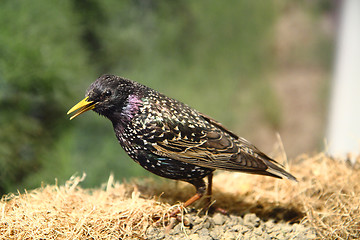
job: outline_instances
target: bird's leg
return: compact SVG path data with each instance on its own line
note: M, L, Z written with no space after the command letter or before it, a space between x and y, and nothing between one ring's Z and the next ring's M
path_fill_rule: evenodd
M180 211L185 208L192 204L201 198L204 194L206 190L206 185L203 179L196 179L192 180L186 181L194 185L196 189L196 194L186 201L181 207L182 208L178 208L171 213L170 216L171 217L176 217L176 220L171 222L166 228L165 232L167 233L173 228L177 221L181 222L182 220L180 216L177 216Z
M212 192L212 187L213 173L210 173L208 176L208 183L206 195L206 202L204 208L204 209L208 209L209 208L211 204Z
M212 187L213 173L211 172L208 176L208 184L207 191L207 195L212 196Z
M210 208L212 196L212 187L213 173L212 173L208 175L208 182L206 198L206 202L204 208L206 210ZM224 209L217 207L214 210L224 215L228 215L228 212Z
M188 182L194 185L196 189L196 194L186 201L182 206L182 208L185 208L192 204L201 198L204 194L206 190L206 185L203 179L195 179L188 181ZM170 214L170 217L174 217L180 212L181 208L179 208L175 210Z

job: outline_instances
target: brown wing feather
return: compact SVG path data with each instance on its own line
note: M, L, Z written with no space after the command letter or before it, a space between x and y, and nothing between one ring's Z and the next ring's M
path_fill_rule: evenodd
M167 122L162 122L153 133L153 136L145 136L146 140L152 143L153 154L169 157L181 161L208 168L230 170L266 175L280 178L285 177L295 180L292 175L283 170L282 166L267 156L246 140L236 135L216 121L205 115L200 115L206 122L206 128L191 128L186 124ZM164 134L167 134L172 137L164 137Z

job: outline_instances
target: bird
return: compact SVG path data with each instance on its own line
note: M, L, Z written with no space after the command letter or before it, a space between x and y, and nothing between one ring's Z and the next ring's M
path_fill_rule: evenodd
M109 119L112 123L115 134L121 146L130 157L144 168L152 173L165 178L184 181L193 185L197 192L181 206L185 208L198 200L206 194L211 196L213 172L217 170L227 170L269 176L277 178L285 178L296 181L295 177L286 171L283 166L265 154L244 138L240 137L212 118L192 108L185 104L137 82L114 75L106 74L101 76L92 83L86 91L85 98L70 109L67 114L75 113L71 116L70 120L87 111L92 110ZM177 209L169 215L174 218L181 210ZM207 177L207 185L203 179Z

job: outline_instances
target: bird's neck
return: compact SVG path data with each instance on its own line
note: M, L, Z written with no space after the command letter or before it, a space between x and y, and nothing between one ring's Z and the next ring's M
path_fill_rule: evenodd
M116 128L120 130L127 126L130 121L135 117L135 115L139 113L139 109L142 105L143 103L139 96L133 95L129 95L129 96L125 102L120 112L116 112L116 111L110 116L107 117L113 122L114 128Z

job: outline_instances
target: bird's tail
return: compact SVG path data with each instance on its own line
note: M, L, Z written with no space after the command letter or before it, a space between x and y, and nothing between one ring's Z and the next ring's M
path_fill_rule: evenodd
M284 170L283 166L275 161L271 159L267 161L265 161L265 163L268 167L267 172L280 178L287 178L296 182L298 182L296 178L291 174Z

